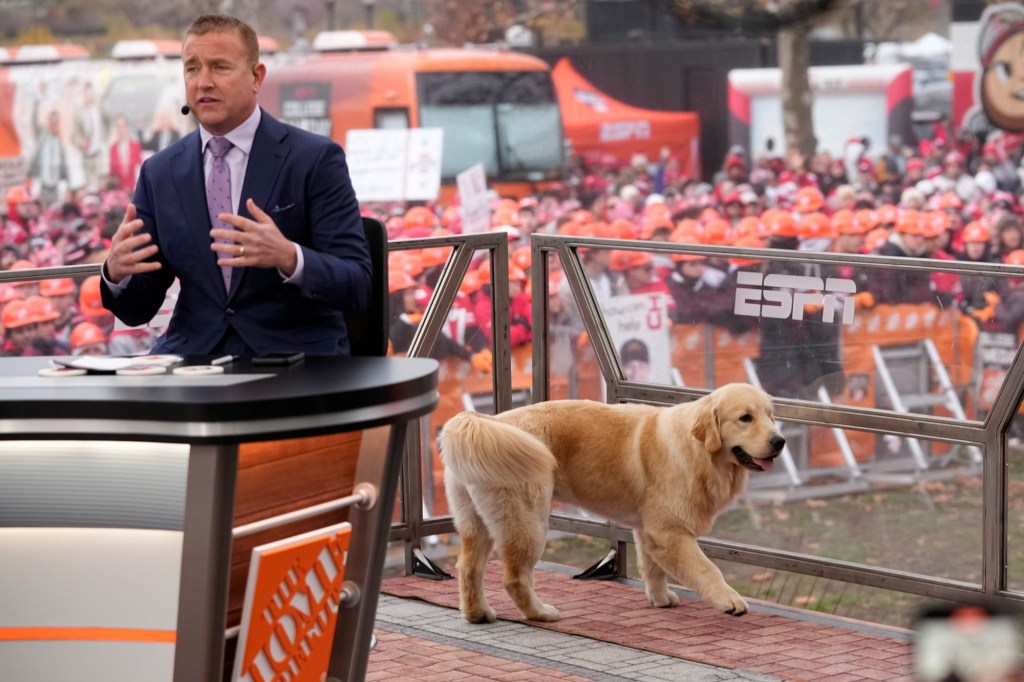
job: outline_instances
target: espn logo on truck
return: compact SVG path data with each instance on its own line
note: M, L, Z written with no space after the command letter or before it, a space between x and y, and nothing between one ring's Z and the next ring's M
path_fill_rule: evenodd
M826 323L836 323L836 310L841 308L841 323L845 325L853 324L855 304L852 295L856 293L856 283L849 279L791 275L772 274L766 275L754 272L738 272L734 311L736 315L782 319L804 320L805 306L820 307L822 311L822 321Z

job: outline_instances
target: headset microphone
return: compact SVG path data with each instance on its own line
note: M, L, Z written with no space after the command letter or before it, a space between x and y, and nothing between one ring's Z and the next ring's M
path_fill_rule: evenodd
M180 110L182 115L186 116L190 114L190 107L186 104L182 106Z

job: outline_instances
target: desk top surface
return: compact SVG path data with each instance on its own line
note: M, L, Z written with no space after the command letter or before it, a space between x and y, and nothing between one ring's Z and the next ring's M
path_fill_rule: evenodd
M223 375L188 377L178 375L120 376L109 374L49 378L37 376L40 369L51 366L49 358L0 358L0 439L31 438L108 437L114 439L130 439L144 436L160 441L206 443L252 440L273 436L283 437L371 427L430 413L437 401L437 362L429 358L309 357L294 365L278 367L255 367L246 358L227 365ZM182 365L206 364L210 357L186 357Z

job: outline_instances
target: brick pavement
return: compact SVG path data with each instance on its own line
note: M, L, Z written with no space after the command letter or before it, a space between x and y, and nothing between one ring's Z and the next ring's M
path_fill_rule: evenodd
M489 568L485 585L491 606L498 612L499 622L491 625L470 625L455 611L441 612L437 623L452 623L445 636L464 631L466 636L423 642L415 628L417 618L405 618L380 633L382 647L370 657L370 680L402 680L404 673L387 661L407 646L420 653L416 663L405 660L406 672L417 672L407 679L459 680L464 673L475 679L527 680L532 679L620 679L681 680L772 679L843 682L913 679L911 632L753 601L751 613L737 619L722 614L680 589L680 608L654 609L648 605L641 588L633 581L576 581L558 567L546 566L536 572L536 590L543 600L558 607L562 619L549 625L524 621L500 586L500 567L495 561ZM710 673L699 667L675 677L652 673L634 677L634 666L600 662L601 645L585 654L586 667L576 661L560 670L530 648L516 653L534 658L508 660L500 649L468 652L467 647L496 641L489 629L512 624L538 632L550 631L616 647L611 659L637 651L677 660L680 664L710 666ZM434 581L416 577L386 578L381 591L397 598L398 609L418 601L457 610L457 584L455 580ZM457 660L461 657L483 657L466 670L431 668L430 678L423 676L425 669L446 659ZM669 670L671 662L658 657L659 665ZM527 668L508 669L499 663L514 664ZM403 646L386 646L405 637ZM386 627L382 609L379 627ZM497 642L509 639L499 633ZM400 624L411 628L401 632ZM566 659L560 653L557 663Z

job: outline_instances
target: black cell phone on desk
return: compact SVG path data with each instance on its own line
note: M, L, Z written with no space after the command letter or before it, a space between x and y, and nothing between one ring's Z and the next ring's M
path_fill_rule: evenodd
M304 359L305 355L303 351L289 351L287 352L277 352L261 354L253 357L252 362L253 366L273 366L292 365Z

